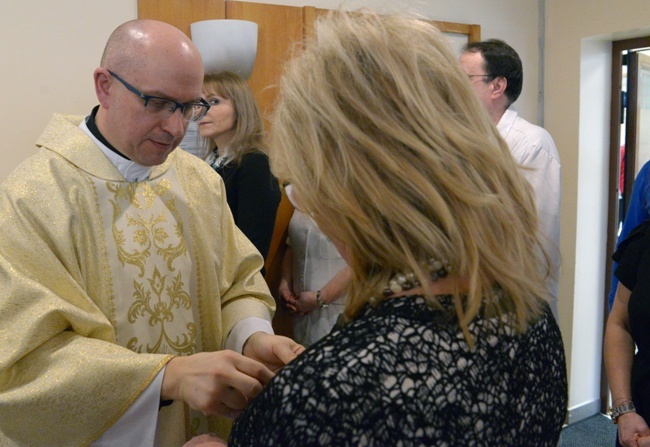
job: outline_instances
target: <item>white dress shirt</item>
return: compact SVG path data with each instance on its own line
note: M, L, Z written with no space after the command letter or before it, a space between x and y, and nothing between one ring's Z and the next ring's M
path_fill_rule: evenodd
M550 134L543 128L530 123L519 116L511 106L504 114L497 125L497 129L508 145L516 162L523 166L522 173L533 187L539 218L540 230L542 234L545 249L551 258L554 277L547 285L552 298L551 308L558 324L558 282L560 259L559 253L560 233L561 179L561 163L555 144Z

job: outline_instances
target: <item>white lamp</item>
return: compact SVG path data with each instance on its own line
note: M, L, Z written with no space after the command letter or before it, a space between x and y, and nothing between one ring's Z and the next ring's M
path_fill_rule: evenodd
M237 73L245 79L249 78L253 68L257 49L258 24L250 21L227 19L197 21L190 25L192 39L203 58L205 73L210 74L226 71L231 71Z

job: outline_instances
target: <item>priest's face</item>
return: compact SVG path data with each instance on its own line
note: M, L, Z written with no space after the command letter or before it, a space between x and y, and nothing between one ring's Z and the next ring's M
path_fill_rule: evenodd
M181 141L187 129L188 121L183 118L180 106L170 115L163 110L162 113L155 113L155 108L162 98L181 104L198 102L201 97L202 71L193 76L185 70L172 67L148 76L146 69L130 70L125 74L117 74L113 78L112 92L114 96L108 114L112 123L110 135L105 135L109 142L132 161L144 166L153 166L162 164ZM145 110L145 101L135 90L146 96L154 96L154 99L149 99ZM174 107L174 103L167 103L168 106Z

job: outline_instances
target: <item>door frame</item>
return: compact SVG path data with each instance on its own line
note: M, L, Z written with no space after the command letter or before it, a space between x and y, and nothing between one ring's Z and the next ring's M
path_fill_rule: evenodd
M604 307L603 334L605 334L606 323L609 312L609 294L611 286L613 261L611 257L615 250L618 236L618 226L619 204L617 192L620 179L620 141L621 135L620 128L623 115L623 107L621 90L622 78L623 52L650 47L650 36L631 39L612 41L612 54L610 128L608 202L605 283L604 298L602 302ZM636 144L628 145L627 140L636 141L636 92L628 90L628 97L626 127L624 205L627 210L635 176L636 154ZM600 391L601 413L607 413L609 400L609 384L607 378L603 359L601 363L601 382ZM630 82L630 77L637 78L637 69L628 65L628 85L636 86L636 82ZM633 65L638 58L628 58Z

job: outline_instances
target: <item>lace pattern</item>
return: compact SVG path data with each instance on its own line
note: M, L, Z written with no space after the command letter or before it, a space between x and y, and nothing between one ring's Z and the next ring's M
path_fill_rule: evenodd
M477 345L471 351L451 313L429 308L422 297L403 297L382 302L375 308L367 308L357 320L342 328L338 328L281 371L271 383L248 407L235 423L229 445L300 446L496 446L556 446L566 411L567 399L566 365L560 333L550 311L524 334L518 334L507 320L477 318L469 327Z

